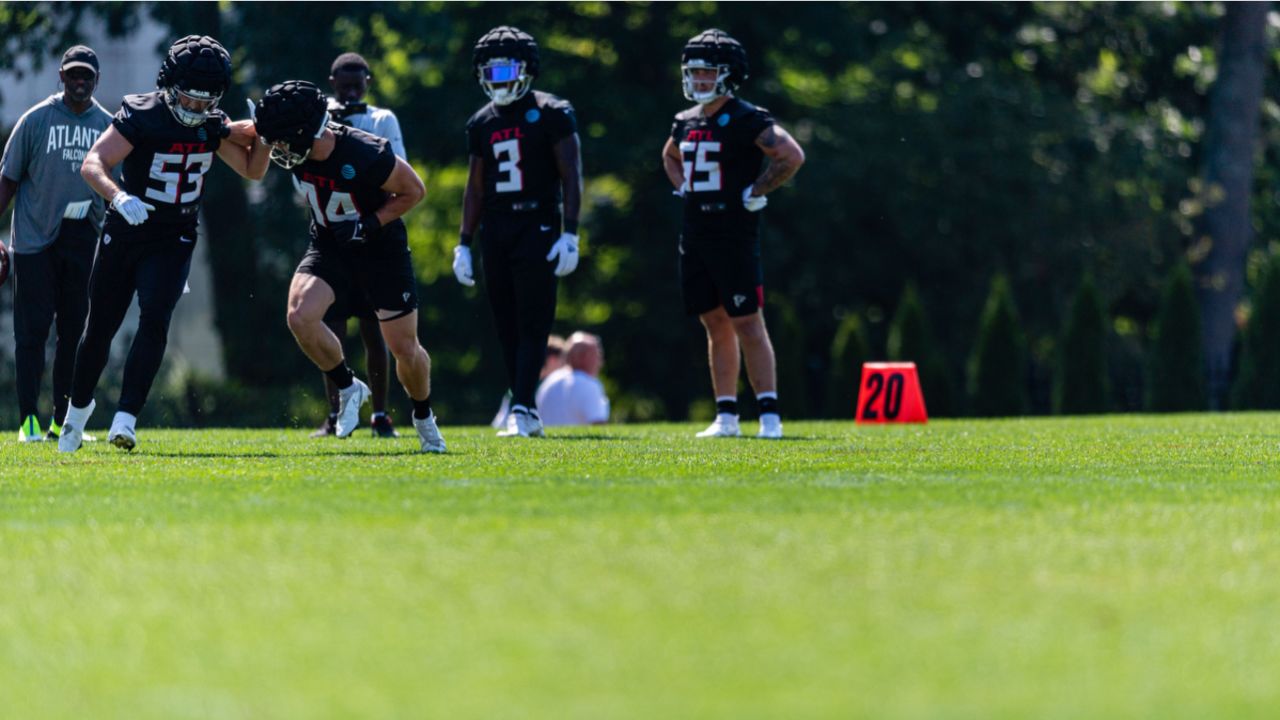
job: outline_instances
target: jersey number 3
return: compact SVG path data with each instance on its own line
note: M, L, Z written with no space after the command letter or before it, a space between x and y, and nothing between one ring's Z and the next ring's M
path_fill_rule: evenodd
M164 183L163 188L149 186L144 194L146 198L169 204L189 203L199 199L202 192L204 175L212 166L212 153L207 152L188 155L169 153L155 153L150 170L150 179Z
M521 154L518 140L513 139L496 143L492 146L495 157L498 161L498 173L504 173L506 177L499 177L495 186L495 192L520 192L523 188L523 175L519 165Z
M721 142L693 142L688 141L680 143L679 148L682 154L685 181L682 190L686 192L714 192L722 189L721 170L719 162L708 158L708 153L718 153L721 149ZM693 177L695 172L706 173L705 179L695 181ZM689 160L691 152L693 157Z

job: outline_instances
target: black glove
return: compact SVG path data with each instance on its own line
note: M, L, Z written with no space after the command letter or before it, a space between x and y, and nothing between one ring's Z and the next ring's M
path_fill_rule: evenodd
M209 114L204 123L204 129L210 138L217 137L215 138L224 139L230 136L231 131L229 126L230 118L220 110L215 110Z
M335 239L340 242L361 244L365 242L381 228L381 224L375 213L369 213L356 220L336 224L331 227Z

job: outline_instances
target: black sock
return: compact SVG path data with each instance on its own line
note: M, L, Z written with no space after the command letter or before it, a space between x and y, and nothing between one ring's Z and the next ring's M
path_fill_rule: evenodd
M339 390L344 390L350 387L354 381L354 374L344 360L335 367L329 370L324 371L326 376L333 381Z
M723 400L717 400L716 406L718 414L738 415L737 403L736 399L730 400Z
M336 422L338 415L336 412L331 412L328 416L330 426L331 425L336 425Z
M779 414L779 405L777 397L765 397L757 398L758 405L760 414Z
M422 420L429 418L432 414L430 400L430 395L425 400L413 400L413 419Z

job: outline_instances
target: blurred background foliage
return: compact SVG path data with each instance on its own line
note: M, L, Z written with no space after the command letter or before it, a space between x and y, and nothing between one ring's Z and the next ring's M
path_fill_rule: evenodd
M770 109L807 150L808 162L794 181L773 196L762 225L768 319L778 352L783 403L788 416L852 417L857 372L846 363L916 353L941 414L1051 411L1063 329L1084 276L1102 315L1107 397L1088 403L1087 411L1142 409L1156 321L1168 275L1186 263L1206 201L1201 181L1209 92L1216 80L1222 3L602 3L223 3L0 4L7 54L32 51L53 57L86 13L122 31L147 12L174 32L213 34L233 52L237 85L223 106L239 117L244 99L287 77L325 83L330 62L340 51L360 51L374 69L370 101L398 113L409 157L427 182L428 200L407 218L422 290L421 335L435 362L435 402L449 423L486 421L506 388L483 288L462 289L449 272L466 171L463 123L485 100L470 69L470 46L488 27L511 23L535 35L542 49L542 73L534 87L569 98L578 111L586 177L582 266L562 285L556 332L589 329L605 339L607 380L617 420L678 420L710 413L704 337L696 321L682 317L675 271L679 209L661 169L659 154L674 113L686 106L679 87L679 55L686 38L711 25L726 30L747 46L753 71L741 95ZM212 243L219 329L235 391L292 388L318 396L320 382L282 324L285 289L306 240L305 219L283 172L271 171L262 191L252 191L220 165L208 183L206 219ZM1251 280L1260 279L1280 223L1280 190L1274 185L1280 142L1274 51L1269 51L1252 213L1256 237L1250 256ZM963 393L993 379L973 366L984 305L991 321L1016 322L1016 339L987 346L1025 348L1025 360L1005 356L1005 382L1027 378L999 402ZM289 396L281 394L264 413L288 419ZM181 409L166 408L168 421L185 422ZM348 351L361 352L353 331Z

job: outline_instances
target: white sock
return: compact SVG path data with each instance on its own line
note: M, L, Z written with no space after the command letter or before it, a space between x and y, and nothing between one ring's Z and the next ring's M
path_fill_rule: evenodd
M512 413L517 413L517 412L525 414L526 416L530 415L529 408L521 404L516 404L511 407Z
M137 418L133 415L119 410L115 415L112 422L112 428L121 425L131 430L135 430Z
M75 428L83 430L91 411L92 406L81 408L76 407L73 405L69 405L63 424Z

